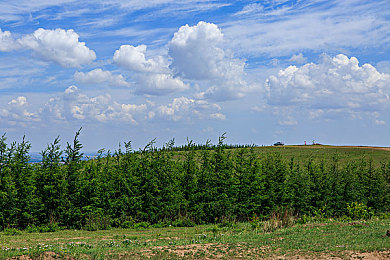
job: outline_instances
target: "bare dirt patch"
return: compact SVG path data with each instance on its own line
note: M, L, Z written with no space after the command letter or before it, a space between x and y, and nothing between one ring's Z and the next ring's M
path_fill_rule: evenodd
M78 240L91 239L91 237L68 237L60 238L56 237L58 238L48 238L43 240L46 241L52 241L67 240Z
M341 252L333 253L328 253L306 254L300 254L286 255L275 257L270 257L265 259L290 259L303 260L310 259L315 260L330 259L334 260L353 259L377 260L385 260L390 259L390 251L384 251L364 252L342 251Z
M187 258L206 259L217 259L221 258L236 259L251 257L256 256L264 256L264 252L269 252L270 248L268 247L249 247L243 244L241 245L218 244L212 243L207 243L203 244L193 244L177 246L159 246L144 250L142 253L143 256L150 258L155 256L159 253L164 252L177 257Z
M38 260L46 260L59 259L74 260L75 258L68 256L64 256L54 252L48 251L43 253L38 256L34 257L33 258L27 255L24 255L11 258L11 259L26 260L33 260L31 259Z
M360 253L353 253L350 255L353 260L353 258L358 259L377 260L379 260L390 259L390 250L386 251L379 251Z

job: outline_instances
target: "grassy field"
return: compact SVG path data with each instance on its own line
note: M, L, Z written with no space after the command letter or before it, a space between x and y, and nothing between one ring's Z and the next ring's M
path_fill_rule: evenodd
M262 228L254 229L250 223L240 223L226 226L216 225L209 225L179 228L175 227L142 229L114 229L99 231L65 230L51 233L28 233L22 232L15 234L0 233L0 258L33 259L52 259L56 258L79 259L115 259L119 258L136 259L150 258L155 259L204 259L223 258L227 259L236 258L266 258L273 259L278 257L286 259L293 258L317 259L321 258L346 259L361 259L365 258L378 259L385 259L390 258L390 237L386 237L386 232L390 227L390 222L386 220L378 220L347 222L330 221L307 224L297 224L291 227L278 229L273 232L264 232Z
M293 158L299 161L305 161L309 158L317 159L321 160L322 159L329 160L335 157L341 162L349 161L354 160L359 160L363 158L370 159L377 165L383 162L388 162L390 159L390 148L378 147L371 147L343 146L314 145L288 145L286 146L281 146L277 147L271 146L260 147L256 147L255 150L259 155L264 155L275 152L280 153L282 157L288 160Z
M386 163L390 161L390 147L380 147L358 146L342 146L320 145L285 145L283 146L260 146L254 147L255 153L262 157L274 153L280 154L283 159L288 163L293 157L296 162L305 162L310 158L314 160L323 160L327 161L332 160L335 158L342 164L348 162L364 159L372 160L374 167L380 166L382 163ZM178 152L178 157L174 157L183 159L184 152ZM248 148L236 148L229 151L235 151L238 149L250 149ZM200 158L201 151L198 151L197 154Z

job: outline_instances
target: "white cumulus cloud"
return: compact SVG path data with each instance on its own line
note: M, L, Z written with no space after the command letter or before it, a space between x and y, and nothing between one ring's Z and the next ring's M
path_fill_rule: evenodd
M19 125L25 127L27 123L31 123L40 121L39 114L30 111L28 102L26 96L19 96L6 103L8 104L0 108L0 118L4 125L14 126Z
M0 51L2 52L6 52L11 51L18 48L18 47L11 35L12 34L8 31L2 31L0 27Z
M180 79L176 77L176 78L169 74L141 74L136 76L136 93L143 94L159 95L163 95L169 93L183 91L189 88L189 85L185 83Z
M113 59L115 63L130 70L137 72L153 72L157 73L164 72L168 72L168 68L164 64L163 58L160 55L153 59L146 59L145 54L146 54L147 46L145 45L134 46L128 45L122 45L119 49L115 51Z
M340 54L334 57L323 55L322 60L318 64L312 63L308 63L300 67L294 66L290 66L283 70L279 71L278 75L270 76L266 81L265 86L268 92L268 104L280 107L296 106L314 111L310 117L316 117L323 114L327 111L354 112L358 112L381 111L389 108L390 102L390 74L382 73L378 72L375 67L370 64L359 65L358 59L354 57L348 58L346 55Z
M33 34L27 35L17 40L19 45L24 48L29 49L33 52L33 54L42 59L47 61L51 61L56 63L63 67L81 67L81 65L88 64L96 59L96 54L86 46L84 42L80 42L78 34L72 30L65 30L61 29L49 30L38 28Z
M146 116L147 104L125 104L114 101L109 94L95 96L91 97L83 93L75 86L70 86L64 91L63 95L52 98L49 101L46 105L43 111L44 116L53 120L65 120L69 121L76 120L80 120L92 122L102 122L115 121L128 122L133 124L137 124L136 117L140 114L144 117Z
M208 79L220 77L224 74L223 73L220 66L226 56L223 50L217 46L223 41L223 35L220 29L214 24L200 21L197 25L193 26L186 25L181 27L174 35L169 45L169 55L173 58L172 66L177 73L185 78L192 79Z
M244 70L245 66L245 62L234 58L231 52L222 48L223 42L223 34L216 24L201 21L197 25L193 26L186 25L181 27L174 35L169 44L169 54L172 59L171 67L175 73L185 79L201 81L208 87L199 93L198 97L220 100L232 99L242 97L247 92L253 90L243 78L245 74Z
M220 106L216 104L211 104L204 100L198 100L192 99L185 97L180 97L178 98L174 98L170 104L157 107L157 111L160 116L176 121L183 119L186 119L187 121L191 121L193 117L202 119L207 118L214 118L223 119L223 114L214 112L221 110Z
M131 72L135 81L136 93L141 94L162 95L175 92L179 92L188 89L189 85L185 83L178 77L174 77L166 62L162 56L158 56L148 59L146 57L147 46L145 45L134 46L128 45L122 45L119 49L115 51L113 58L114 63L126 69Z
M130 85L126 80L121 74L117 75L111 74L113 73L109 71L105 71L99 68L93 70L86 73L82 72L75 72L74 77L76 81L87 84L108 84L114 86L128 86Z

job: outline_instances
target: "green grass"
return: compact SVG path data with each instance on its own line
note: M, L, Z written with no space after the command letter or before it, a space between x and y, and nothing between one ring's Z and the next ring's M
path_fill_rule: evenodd
M260 158L270 154L276 153L280 154L282 159L287 162L290 162L291 158L294 158L295 162L305 162L310 158L317 161L321 160L328 161L333 160L333 158L337 158L339 163L342 165L348 162L357 161L364 159L368 160L372 159L373 165L375 167L381 166L382 163L388 163L390 160L390 148L355 146L341 146L319 145L287 145L283 146L264 146L254 147L254 151ZM174 158L184 159L184 151L180 152L176 152ZM248 148L237 148L235 149L228 149L227 152L233 152L239 149L250 149ZM201 155L201 150L196 152L198 159Z
M259 155L265 155L269 153L279 152L284 159L289 160L293 158L296 160L304 162L309 158L312 158L316 160L330 160L334 157L338 159L341 163L346 161L359 160L363 158L370 159L377 165L383 162L388 162L390 159L390 151L380 149L376 148L362 147L331 146L323 145L309 145L305 146L301 145L302 146L288 146L274 147L270 146L264 147L256 147L255 150Z
M50 233L27 233L23 231L15 235L7 235L3 232L0 233L0 259L4 259L22 255L27 255L31 257L69 257L91 259L123 258L140 259L147 257L158 259L197 258L207 258L222 257L226 258L237 257L257 258L262 257L290 256L323 257L331 256L348 257L353 253L380 251L390 251L390 238L385 235L390 226L390 220L375 220L355 222L340 222L331 220L323 223L297 224L288 228L279 229L273 232L266 233L261 230L254 230L249 223L239 223L229 227L223 227L216 225L210 225L182 228L171 227L165 228L152 228L139 230L129 229L115 229L100 231L67 230Z

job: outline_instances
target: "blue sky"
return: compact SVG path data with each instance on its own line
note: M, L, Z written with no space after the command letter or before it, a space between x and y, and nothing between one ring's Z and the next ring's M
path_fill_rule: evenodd
M59 135L64 142L71 140L77 130L83 127L80 139L88 152L102 148L116 149L119 143L131 140L137 149L156 137L158 146L175 137L177 144L184 144L187 137L203 144L208 138L215 142L219 136L226 131L229 143L249 143L269 145L276 141L282 141L288 144L302 144L306 141L341 145L345 144L389 146L390 100L390 2L386 0L303 1L267 0L263 1L159 0L150 1L120 0L75 1L70 0L20 1L0 1L0 132L6 133L9 141L20 141L24 134L31 143L33 151L39 151Z

